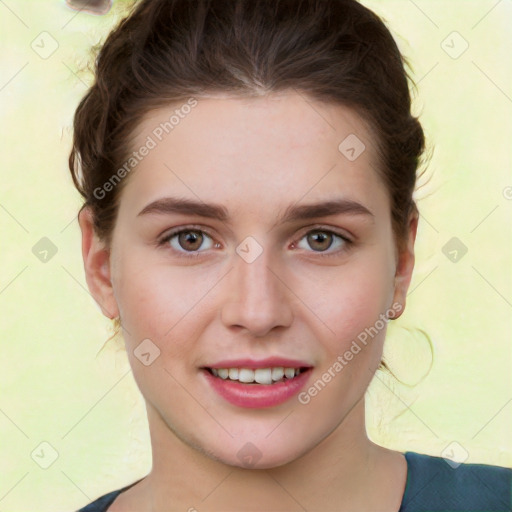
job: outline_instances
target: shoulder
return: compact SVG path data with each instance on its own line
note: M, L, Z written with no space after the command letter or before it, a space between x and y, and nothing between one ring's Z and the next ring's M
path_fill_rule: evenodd
M77 512L106 512L108 508L113 502L117 496L121 493L123 489L118 489L120 490L113 491L97 499L93 502L78 510Z
M443 512L452 511L469 512L473 511L500 512L510 512L512 508L512 469L508 468L484 464L455 464L440 457L431 456L414 452L405 452L408 468L407 481L401 508L399 512Z
M140 481L140 480L131 484L120 489L113 491L98 498L84 507L78 510L77 512L106 512L107 510L112 504L117 497L123 492L134 486L134 485Z

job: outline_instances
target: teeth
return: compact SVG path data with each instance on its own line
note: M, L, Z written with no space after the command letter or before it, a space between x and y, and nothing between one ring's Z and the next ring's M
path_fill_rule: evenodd
M265 369L256 369L254 372L254 379L257 383L262 384L267 384L267 385L272 383L272 371L269 367Z
M272 369L272 374L271 376L273 381L277 381L282 379L284 375L284 368L282 367L277 367Z
M285 376L288 378L293 378L295 375L295 370L292 368L285 368L284 371Z
M223 379L227 379L229 374L229 373L228 369L218 369L217 372L218 372L218 376Z
M238 380L241 382L245 383L249 383L254 382L254 371L250 369L242 368L239 371L239 375Z
M255 370L246 368L225 368L211 369L212 374L223 379L228 379L245 383L255 383L267 385L280 381L285 377L290 379L300 374L301 372L300 368L294 368L274 367L272 368L260 368Z

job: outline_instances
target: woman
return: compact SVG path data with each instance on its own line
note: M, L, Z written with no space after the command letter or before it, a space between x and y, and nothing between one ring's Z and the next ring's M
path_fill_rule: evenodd
M105 315L119 322L135 379L146 403L153 455L152 471L144 478L96 500L82 511L173 510L331 510L335 511L510 510L511 469L465 463L454 469L441 458L389 450L370 441L365 431L364 394L381 361L387 322L402 315L413 268L418 211L412 197L424 144L423 130L411 112L408 85L401 54L387 29L378 17L354 0L304 1L291 0L233 1L143 0L107 39L97 61L96 82L77 108L70 166L74 182L86 202L79 214L87 285Z

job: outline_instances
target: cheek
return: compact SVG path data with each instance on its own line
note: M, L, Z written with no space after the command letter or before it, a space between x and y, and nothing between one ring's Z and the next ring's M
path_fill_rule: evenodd
M214 308L208 308L208 291L214 284L212 276L201 279L190 275L190 271L165 266L151 265L147 260L142 270L137 262L138 258L127 258L119 265L114 285L120 313L126 349L135 380L143 395L153 403L170 401L167 406L176 405L187 401L187 395L178 383L187 381L190 366L195 366L197 362L194 358L194 340L198 339L205 327L205 322L211 321L208 311L214 312ZM151 359L146 366L140 357L143 352L149 352ZM168 391L165 399L161 395L162 387Z
M391 306L393 295L393 267L387 258L381 254L380 257L354 259L350 265L334 267L321 274L310 275L307 280L302 278L298 296L307 298L304 301L313 315L320 320L319 325L318 337L325 340L327 350L331 356L342 352L366 329L372 327ZM382 327L380 321L378 327Z
M194 328L199 328L206 311L215 311L209 305L209 292L219 281L222 276L221 272L205 270L199 273L196 267L177 267L149 261L133 253L129 256L119 261L113 276L113 284L123 326L126 331L125 337L130 344L138 343L145 338L153 339L161 349L170 346L179 348L179 339L183 344L192 337ZM187 325L186 335L181 331ZM140 261L145 261L143 267ZM173 343L168 342L172 339Z

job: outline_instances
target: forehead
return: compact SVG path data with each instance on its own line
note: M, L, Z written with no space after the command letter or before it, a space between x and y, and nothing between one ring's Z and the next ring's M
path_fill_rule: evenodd
M234 210L252 207L279 209L302 199L317 201L336 195L372 204L376 201L386 201L387 193L378 175L376 142L367 126L355 111L344 106L318 102L298 93L286 93L254 98L241 98L218 95L176 103L150 112L136 130L132 143L132 150L137 152L145 146L149 147L130 175L121 202L139 210L146 204L167 194L221 203Z

